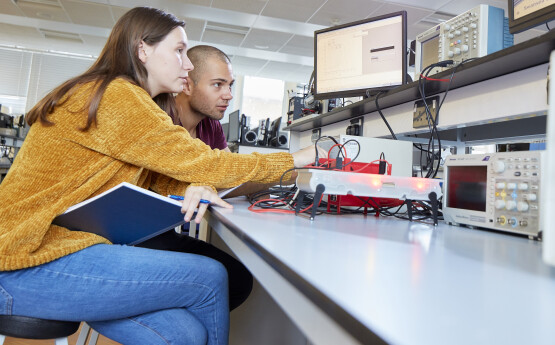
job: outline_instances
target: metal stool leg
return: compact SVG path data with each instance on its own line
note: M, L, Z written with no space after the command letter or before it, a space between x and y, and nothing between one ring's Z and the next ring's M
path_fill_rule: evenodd
M99 333L94 330L91 329L91 334L89 340L88 345L95 345L97 344L98 336L99 338Z
M64 338L59 338L55 339L55 345L69 345L68 342L68 338L66 337Z
M209 242L210 240L210 234L211 236L210 228L207 221L205 217L203 217L200 224L199 225L199 232L198 239L203 240L201 241Z
M99 335L99 333L92 329L87 323L83 322L79 336L77 340L76 345L85 345L86 343L88 337L89 339L87 344L90 345L96 345Z
M79 336L77 340L76 345L85 345L86 341L91 329L89 325L85 322L83 322L81 326L81 328Z

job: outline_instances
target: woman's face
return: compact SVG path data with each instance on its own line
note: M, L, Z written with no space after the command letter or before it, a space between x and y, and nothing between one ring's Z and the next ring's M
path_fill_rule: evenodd
M183 91L184 84L187 83L187 78L188 72L192 70L193 66L187 55L187 37L183 27L176 27L161 41L154 45L149 45L142 41L139 46L139 57L146 69L148 74L147 82L151 97L154 97L162 93L178 93Z

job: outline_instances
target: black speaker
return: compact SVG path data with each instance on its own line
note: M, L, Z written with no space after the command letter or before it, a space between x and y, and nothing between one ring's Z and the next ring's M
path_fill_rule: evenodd
M240 144L245 145L253 146L257 145L258 139L258 133L257 129L249 130L248 129L245 131Z
M286 148L288 145L288 139L287 135L283 132L279 132L277 136L270 139L269 146L273 147L282 148Z

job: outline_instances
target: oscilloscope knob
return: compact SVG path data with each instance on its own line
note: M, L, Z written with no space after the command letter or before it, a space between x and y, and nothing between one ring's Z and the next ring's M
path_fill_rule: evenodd
M530 201L534 201L537 200L537 195L533 193L528 194L526 195L528 200Z
M525 201L519 201L517 204L517 210L521 212L525 212L528 211L529 207L529 204Z
M462 45L461 49L463 52L467 52L469 50L469 46L467 45Z
M445 30L450 30L451 29L451 25L449 24L445 24L444 27Z
M453 57L454 55L453 51L449 51L448 53L448 57Z
M461 32L460 30L456 30L455 33L456 36L458 36L462 33Z
M506 202L506 209L510 211L511 210L515 209L517 205L515 201L514 200L510 200Z
M495 173L502 173L505 169L505 163L502 161L495 161L493 164L493 169Z
M472 27L473 29L477 27L476 23L471 23L470 25L471 29Z
M461 49L459 48L455 48L454 51L455 54L458 55L461 53Z
M495 201L495 208L498 209L503 209L505 206L505 201L500 199L496 200Z

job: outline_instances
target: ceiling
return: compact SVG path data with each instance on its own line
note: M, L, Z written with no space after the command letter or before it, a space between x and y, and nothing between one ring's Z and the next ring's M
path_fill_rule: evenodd
M274 78L303 83L307 83L313 68L313 31L327 27L406 9L408 16L408 39L412 40L420 33L444 20L483 3L507 10L507 0L286 0L59 0L0 0L0 46L21 47L34 50L63 52L96 57L101 50L115 21L130 8L138 6L150 6L160 8L173 13L187 22L186 30L191 46L203 43L216 46L232 57L233 68L236 74ZM514 39L516 43L547 31L542 27L521 34Z

